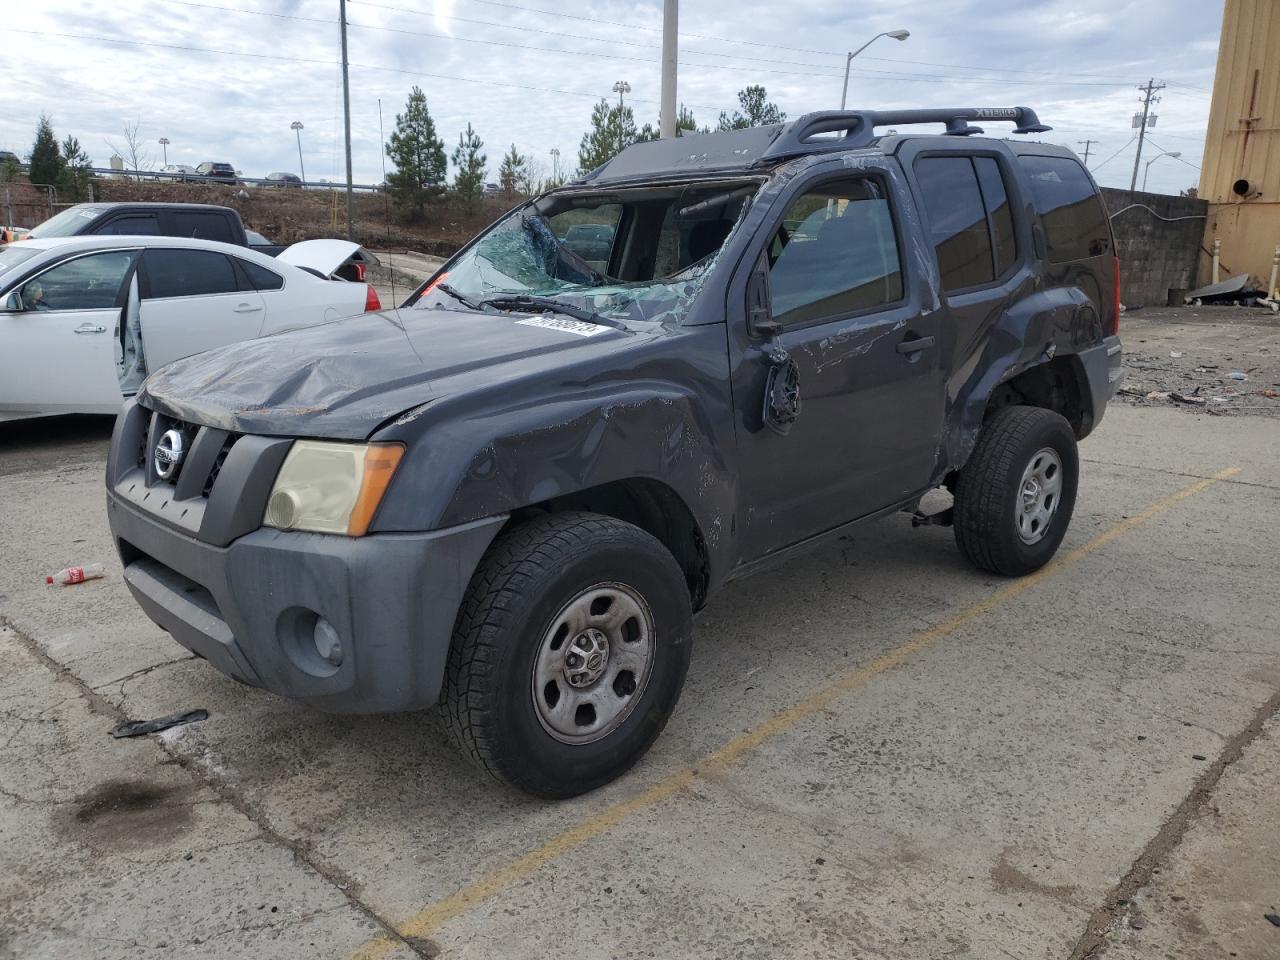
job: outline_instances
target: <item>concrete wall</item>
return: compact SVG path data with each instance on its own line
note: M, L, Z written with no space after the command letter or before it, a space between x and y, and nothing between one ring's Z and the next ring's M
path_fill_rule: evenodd
M1196 274L1208 203L1199 199L1108 188L1103 188L1102 193L1112 219L1121 269L1121 300L1127 306L1166 305L1170 290L1196 287Z

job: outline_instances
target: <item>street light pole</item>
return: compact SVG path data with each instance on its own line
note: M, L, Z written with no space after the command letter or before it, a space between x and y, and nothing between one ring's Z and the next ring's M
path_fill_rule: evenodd
M660 104L660 136L665 139L675 137L677 129L676 102L676 92L678 52L678 0L664 0L661 89Z
M559 180L559 170L558 166L560 154L560 151L558 147L553 147L550 151L550 155L552 159L553 167L553 181L558 184Z
M167 145L169 145L171 141L166 137L161 137L158 142L162 146L163 158L163 164L167 167Z
M856 50L847 54L846 64L840 109L845 110L846 103L851 61L864 50L881 37L888 37L904 42L910 35L909 30L900 29L878 33Z
M300 133L304 126L301 121L293 121L290 128L296 133L301 178L304 188L306 183L305 168L300 139Z
M626 80L618 80L612 85L612 90L618 94L619 100L618 133L619 140L618 147L619 152L625 148L622 118L621 114L624 104L624 95L631 92L631 86Z
M1146 162L1144 169L1142 192L1147 192L1147 178L1149 173L1149 169L1151 165L1162 157L1166 156L1177 159L1181 157L1181 151L1174 151L1172 152L1163 152Z

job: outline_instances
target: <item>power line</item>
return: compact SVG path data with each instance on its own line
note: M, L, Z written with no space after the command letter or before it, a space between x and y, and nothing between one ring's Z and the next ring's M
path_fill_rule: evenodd
M866 60L876 60L882 63L897 63L918 65L922 67L938 67L965 70L985 70L989 73L1024 73L1039 77L1093 77L1101 81L1106 78L1101 74L1056 73L1010 67L977 67L971 64L938 63L931 60L913 60L883 56L867 56ZM473 23L481 26L511 29L557 37L642 47L657 49L658 44L645 44L636 41L616 40L611 37L596 37L524 26L517 27L512 24L460 17L455 14L445 14L443 18L463 23ZM534 8L516 4L500 3L496 0L475 0L475 2L525 12L602 24L606 26L658 32L656 28L621 22ZM680 37L718 42L722 44L745 44L825 56L845 56L844 52L832 50L820 50L745 40L735 37L715 37L693 33L681 33ZM712 50L685 50L686 54L695 54L701 56L720 56L727 59L750 60L759 63L818 65L795 60L784 60L737 54L725 54ZM351 0L361 6L425 17L435 18L435 14L400 6L376 3L372 0ZM1109 87L1129 83L1128 79L1111 78L1099 83L1087 83L1080 81L1058 81L1066 86L1092 86ZM986 82L999 83L1002 78L986 78ZM940 79L966 79L962 77L943 77ZM889 76L896 76L891 72L881 72ZM179 3L183 0L170 0L170 3ZM1021 83L1028 83L1033 81L1015 81ZM932 76L927 79L938 79Z
M332 60L251 53L152 41L130 40L101 36L6 28L11 32L34 36L108 43L130 46L170 49L189 52L248 58L267 61L325 65L329 68L338 66L337 58ZM375 65L351 63L353 69L386 72L426 78L579 97L595 100L601 99L599 94L493 80L487 80ZM688 104L692 108L719 111L727 108L702 104ZM632 102L653 104L659 101L641 98L632 98Z
M1180 155L1175 156L1148 136L1146 139L1154 146L1163 153L1184 164L1200 172L1200 167L1185 160Z
M1115 159L1129 147L1137 138L1135 134L1127 143L1105 160L1093 167L1091 172L1095 173L1108 163Z
M374 25L348 21L350 27L397 34L579 57L583 56L625 62L660 63L659 59L540 46L520 43ZM938 74L913 74L864 68L854 70L854 75L868 78L912 82L932 82L938 80L948 80L979 84L1099 86L1108 87L1118 85L1104 82L1023 80L999 77L975 77ZM826 73L770 69L738 64L709 64L682 60L682 65L691 69L738 71L826 79L839 78L839 72ZM333 24L335 20L274 13L201 3L190 0L165 0L172 4L299 21ZM687 51L687 53L779 64L791 64L800 62L763 58L755 58L701 51ZM605 43L614 42L605 38L591 37L548 31L535 31L548 35ZM362 2L363 6L399 11L424 16L432 16L423 12L371 2ZM464 21L509 28L509 25L493 24L483 21ZM629 44L653 49L657 46L646 44ZM892 62L912 63L917 61L897 60ZM963 69L982 69L977 66Z

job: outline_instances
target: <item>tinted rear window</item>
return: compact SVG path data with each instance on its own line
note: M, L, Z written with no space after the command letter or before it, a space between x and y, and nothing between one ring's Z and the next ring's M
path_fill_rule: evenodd
M160 235L160 228L158 218L155 214L138 214L118 217L112 219L100 227L96 227L93 232L102 235Z
M251 289L262 290L274 290L281 289L283 285L283 278L274 272L247 260L236 258L239 265L243 271Z
M234 243L238 240L226 216L219 213L209 212L176 211L171 214L174 236Z
M147 280L147 299L224 294L237 291L239 287L238 280L230 259L223 254L209 251L170 249L150 249L145 252L143 264Z
M994 257L987 222L987 210L970 157L924 157L915 162L915 172L930 225L931 235L937 254L943 289L950 292L982 285L995 279Z
M1019 156L1020 161L1030 181L1033 202L1042 220L1048 245L1048 254L1050 262L1064 262L1104 255L1111 252L1111 237L1106 211L1088 176L1078 161L1065 157Z

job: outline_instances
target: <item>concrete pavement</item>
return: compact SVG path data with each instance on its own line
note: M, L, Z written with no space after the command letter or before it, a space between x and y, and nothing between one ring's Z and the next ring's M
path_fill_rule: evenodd
M0 944L13 955L139 955L132 942L212 956L648 957L1066 957L1114 943L1119 956L1156 959L1170 949L1156 928L1183 922L1145 905L1138 932L1118 891L1151 889L1152 870L1184 848L1158 846L1175 817L1197 825L1187 798L1212 797L1263 738L1280 682L1274 529L1280 519L1280 434L1273 421L1116 406L1085 446L1080 502L1059 563L1034 580L1006 582L967 569L944 528L911 529L905 517L891 518L778 571L735 584L697 618L693 667L677 713L651 755L622 781L582 799L549 806L514 795L479 776L453 753L433 715L331 719L230 681L184 653L128 600L108 541L100 486L106 429L83 423L61 442L27 438L0 451L0 615L6 619L0 811ZM1198 906L1197 920L1227 943L1256 903L1280 899L1280 879L1260 868L1250 875L1248 905ZM105 733L119 717L153 717L202 706L211 719L142 741L112 741ZM69 562L106 560L108 578L71 588L44 588L42 574ZM1275 828L1265 789L1240 787L1239 816ZM285 917L264 927L257 905L270 903ZM1275 793L1275 764L1255 773ZM1193 864L1222 847L1209 836Z

